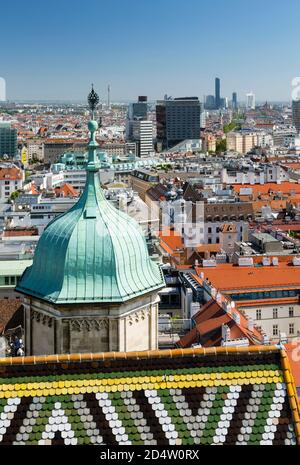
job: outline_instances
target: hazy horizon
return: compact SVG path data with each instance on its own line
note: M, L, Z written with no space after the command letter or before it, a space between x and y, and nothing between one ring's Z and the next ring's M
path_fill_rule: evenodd
M136 100L138 95L147 95L150 101L163 98L165 93L172 96L197 95L202 102L204 95L214 94L214 77L221 77L221 96L231 98L232 92L237 91L239 101L244 101L246 93L254 91L257 101L291 102L292 79L300 75L300 68L297 62L299 40L298 33L298 18L300 14L300 4L295 0L288 0L284 5L268 0L263 1L216 0L212 3L196 0L163 0L110 0L90 0L87 4L80 0L69 0L41 3L36 0L17 1L1 5L2 22L0 36L2 42L0 76L6 79L7 100L44 100L84 101L92 81L102 100L106 101L107 85L111 85L111 101L118 102Z

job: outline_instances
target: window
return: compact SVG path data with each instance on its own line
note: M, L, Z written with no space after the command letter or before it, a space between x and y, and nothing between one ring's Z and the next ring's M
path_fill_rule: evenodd
M256 312L256 318L257 320L261 320L261 309L257 309Z
M289 335L294 335L295 327L294 329L294 324L292 323L293 324L289 324Z
M273 310L273 319L278 319L278 310L279 309L275 308Z
M289 307L289 317L292 318L294 317L294 308L293 307Z
M9 285L10 284L9 277L7 276L5 276L5 285Z
M211 234L212 233L212 229L210 226L208 229L208 234Z
M273 336L278 336L278 325L273 325Z

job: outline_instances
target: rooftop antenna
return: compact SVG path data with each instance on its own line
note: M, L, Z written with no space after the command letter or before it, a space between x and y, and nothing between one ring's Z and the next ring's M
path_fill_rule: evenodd
M111 88L109 83L108 85L107 92L107 105L109 110L111 108L110 97L110 92Z

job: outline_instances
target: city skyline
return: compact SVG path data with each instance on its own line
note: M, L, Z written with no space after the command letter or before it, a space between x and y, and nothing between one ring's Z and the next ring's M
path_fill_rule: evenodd
M126 2L119 0L108 2L91 0L88 8L83 9L81 1L53 1L50 7L31 0L25 4L18 0L13 5L3 4L1 11L5 19L0 34L3 44L0 75L7 80L7 98L11 100L83 100L86 85L93 81L105 101L107 85L111 85L111 101L133 100L139 95L148 95L150 101L162 98L165 93L172 96L197 95L202 100L203 96L213 93L215 76L221 77L221 94L230 98L233 91L237 91L240 101L245 100L245 95L253 90L258 101L291 101L292 79L299 75L296 59L298 41L297 32L297 19L300 6L293 0L288 1L291 8L284 9L268 0L263 5L257 1L240 3L235 0L230 0L230 7L217 0L212 6L193 0L184 3L166 0L158 7L157 0L150 2L133 0ZM213 28L210 21L203 20L214 17ZM14 22L13 34L10 26ZM185 17L184 28L182 21Z

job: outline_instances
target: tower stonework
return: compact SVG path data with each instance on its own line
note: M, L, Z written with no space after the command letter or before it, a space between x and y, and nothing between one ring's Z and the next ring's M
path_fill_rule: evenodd
M165 286L163 275L158 265L150 259L143 234L137 223L127 215L113 207L106 199L100 186L95 151L98 146L95 136L98 126L96 121L92 120L88 125L90 132L89 153L86 186L78 202L67 212L49 223L41 237L37 246L32 266L26 269L16 289L22 294L25 311L25 345L26 355L39 355L117 351L127 352L158 349L158 291ZM93 117L99 99L93 88L88 98Z
M97 304L81 306L53 305L35 298L26 296L23 300L26 313L25 330L26 353L32 355L45 355L69 353L108 352L114 351L123 352L150 350L154 350L158 348L157 331L158 299L157 294L153 293L143 298L139 298L122 305L105 305Z

